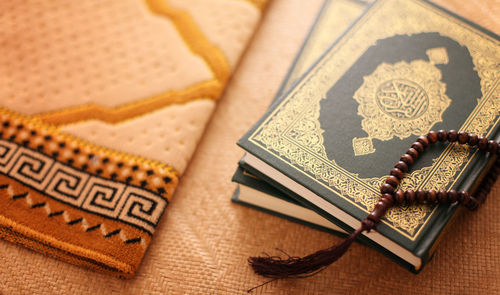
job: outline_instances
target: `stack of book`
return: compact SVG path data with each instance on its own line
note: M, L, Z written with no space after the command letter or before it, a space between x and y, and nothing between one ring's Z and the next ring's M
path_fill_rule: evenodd
M499 140L500 103L500 40L498 36L429 2L421 0L379 0L369 4L352 0L327 0L269 110L237 143L246 151L233 178L238 184L233 201L341 235L352 232L371 211L380 197L379 189L395 161L417 138L431 130L460 130ZM360 241L378 250L411 271L419 272L432 256L439 239L460 209L456 204L447 205L407 205L390 209L375 230L361 236ZM473 193L494 159L466 146L445 143L432 146L416 162L400 184L401 189L465 190Z

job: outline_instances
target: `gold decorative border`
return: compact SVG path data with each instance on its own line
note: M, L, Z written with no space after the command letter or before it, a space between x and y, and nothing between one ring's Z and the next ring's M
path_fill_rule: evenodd
M328 90L364 52L368 47L375 44L376 40L399 34L409 34L436 31L455 40L469 49L480 78L483 97L478 99L478 105L459 129L485 136L497 122L497 118L500 112L500 91L498 87L500 76L497 67L497 62L500 58L499 41L445 13L430 4L420 1L394 0L386 0L377 2L347 34L336 44L254 132L249 138L251 142L264 149L274 156L367 213L371 210L379 195L378 188L385 177L364 179L355 174L346 170L327 157L323 143L322 132L319 123L320 100L325 97ZM429 189L449 188L456 180L456 173L468 166L475 154L471 156L468 148L450 144L434 162L432 166L423 168L408 175L401 184L401 189L406 187ZM410 240L415 240L436 209L425 206L412 206L391 209L382 222Z

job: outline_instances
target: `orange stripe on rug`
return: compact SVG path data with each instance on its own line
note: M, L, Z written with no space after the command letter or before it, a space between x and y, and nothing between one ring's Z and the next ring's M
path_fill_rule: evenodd
M53 112L43 113L36 116L45 122L56 125L70 124L81 121L95 119L114 124L149 113L155 110L174 104L181 104L200 99L218 99L223 89L222 84L215 80L200 83L183 90L173 90L157 96L140 101L120 106L115 108L111 108L95 104L89 104L66 109Z
M187 12L170 7L165 0L145 0L151 11L157 14L166 16L172 21L190 49L196 54L200 56L205 60L217 79L224 86L229 77L230 73L229 65L224 55L218 47L210 43Z

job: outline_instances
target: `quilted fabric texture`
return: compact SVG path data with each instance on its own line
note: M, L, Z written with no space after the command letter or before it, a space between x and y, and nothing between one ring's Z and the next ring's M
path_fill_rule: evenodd
M3 1L0 5L0 189L0 237L75 264L124 277L131 277L139 265L156 227L192 155L219 98L246 45L256 28L266 1L203 0L187 1L143 0L33 1Z
M316 15L323 0L272 0L266 10L264 18L220 101L189 165L183 174L174 197L156 231L142 265L131 280L123 280L87 270L46 257L4 241L0 242L0 293L6 294L247 294L246 290L263 282L247 265L246 257L279 247L294 255L303 255L339 242L340 238L251 209L230 203L230 199L235 187L230 179L243 152L234 144L241 136L267 109ZM309 279L276 281L252 294L496 294L500 288L500 237L500 222L497 217L500 212L500 185L497 183L487 202L478 212L461 215L450 232L443 237L433 259L419 275L409 273L375 250L355 244L338 264ZM438 0L439 4L496 32L500 33L500 24L496 16L500 14L498 1Z

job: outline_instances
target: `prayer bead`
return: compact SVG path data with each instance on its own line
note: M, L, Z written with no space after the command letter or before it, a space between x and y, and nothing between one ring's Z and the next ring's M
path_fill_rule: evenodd
M447 136L447 132L444 130L439 130L438 133L438 139L440 142L444 142L446 141L448 137Z
M390 175L392 175L398 178L399 180L402 179L404 173L399 169L397 168L393 168L392 170L391 168Z
M478 143L478 148L483 151L487 149L488 147L488 139L484 137L480 137Z
M399 180L396 176L390 175L390 176L386 178L385 183L389 184L393 187L396 188L399 184L400 181Z
M429 141L427 137L425 136L421 136L417 138L417 142L421 143L423 146L425 148L429 146Z
M415 201L415 197L416 199L415 193L414 191L410 189L405 192L405 200L407 204L413 204Z
M441 204L443 204L447 202L448 200L448 194L446 190L442 189L437 193L437 201Z
M450 130L448 133L448 141L451 142L455 142L458 138L458 134L456 130Z
M394 193L394 187L391 185L387 183L386 183L381 186L380 190L382 194L390 194Z
M401 170L404 174L405 173L408 171L408 166L405 162L401 161L400 161L396 163L394 167Z
M458 142L461 144L466 144L468 141L468 133L463 131L462 131L460 133L459 131L458 138Z
M412 148L416 149L419 153L423 153L424 151L424 146L419 142L415 142L411 145L411 149Z
M405 154L401 156L400 160L404 162L409 166L411 166L414 162L414 160L412 156L408 154Z
M432 204L434 204L436 202L436 198L437 194L435 190L429 190L428 192L427 190L426 197L427 203Z
M409 154L415 161L418 158L419 154L417 150L413 148L411 148L407 150L406 154Z
M397 190L399 191L396 191L394 195L396 203L399 204L403 204L405 202L404 193L402 190Z
M458 192L456 190L452 189L453 190L448 191L448 201L449 203L453 203L457 202L458 198Z
M416 191L416 199L419 204L424 204L426 200L426 192L424 190L420 189Z
M492 154L496 154L496 153L498 149L498 144L497 142L493 140L489 140L488 143L488 152Z
M430 143L434 143L438 141L438 136L436 132L434 131L430 131L427 135L427 137Z
M464 191L461 191L457 194L459 194L459 199L458 199L461 204L465 206L466 205L469 203L470 199L470 194L468 192Z

